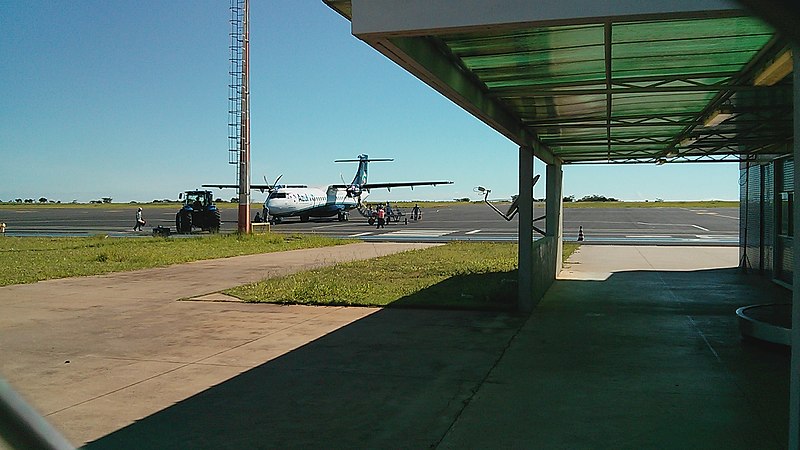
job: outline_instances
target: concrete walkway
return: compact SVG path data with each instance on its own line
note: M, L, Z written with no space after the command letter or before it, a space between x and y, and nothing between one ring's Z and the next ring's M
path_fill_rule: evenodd
M377 309L259 305L236 303L175 301L183 298L200 296L261 279L351 260L371 258L430 245L416 244L361 243L348 245L219 259L109 275L55 280L0 288L0 373L74 444L94 440L303 345L353 321L372 314Z
M180 297L202 295L274 273L403 250L402 244L357 244L349 246L218 260L126 274L53 281L0 289L0 372L76 444L90 442L88 448L638 448L783 448L786 442L788 351L740 340L733 312L740 305L789 299L787 291L761 279L738 275L736 248L601 246L583 246L531 316L479 312L388 309L296 307L213 302L176 302Z
M788 350L741 341L734 312L738 306L790 300L790 292L760 278L741 276L737 270L738 248L631 246L582 246L526 323L445 438L441 448L638 449L778 449L786 447L788 416Z

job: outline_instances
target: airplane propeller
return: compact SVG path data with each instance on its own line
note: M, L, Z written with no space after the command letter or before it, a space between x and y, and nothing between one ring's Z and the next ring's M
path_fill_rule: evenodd
M359 204L361 203L361 199L360 199L362 191L359 186L353 184L346 187L346 196L353 198L357 198ZM340 176L343 185L347 185L344 179L342 174L340 172Z
M274 182L270 185L265 175L264 174L263 178L267 187L266 189L270 194L276 188L278 181L282 178L283 174L281 174L276 178L275 182Z

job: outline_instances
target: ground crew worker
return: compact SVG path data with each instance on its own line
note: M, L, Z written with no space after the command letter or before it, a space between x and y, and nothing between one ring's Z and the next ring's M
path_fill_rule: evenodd
M142 226L146 224L146 221L143 219L142 214L142 209L143 208L139 207L136 214L136 222L134 226L133 231L142 231Z
M385 228L385 217L386 217L384 208L380 206L379 205L377 212L377 224L376 229Z

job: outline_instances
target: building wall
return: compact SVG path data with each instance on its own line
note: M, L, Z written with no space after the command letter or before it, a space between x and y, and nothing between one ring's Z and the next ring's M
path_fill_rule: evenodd
M740 245L740 267L748 270L753 269L763 273L764 268L761 250L761 219L762 215L761 200L761 164L747 162L740 165L740 231L739 235Z
M793 205L793 179L794 163L791 157L764 162L749 162L740 164L740 267L751 270L786 284L791 284L793 263L793 224L789 222Z
M773 198L773 206L775 221L775 228L774 232L775 240L774 277L780 281L792 285L793 271L793 225L792 214L794 194L794 159L783 159L775 162L776 181L775 186L776 192Z

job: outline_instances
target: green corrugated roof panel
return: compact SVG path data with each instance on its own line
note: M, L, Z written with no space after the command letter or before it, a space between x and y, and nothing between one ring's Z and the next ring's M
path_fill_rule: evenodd
M665 125L666 126L652 126L630 127L611 127L611 135L612 139L631 138L643 137L644 139L651 138L658 138L671 137L681 132L684 127L679 125L677 126L673 125L669 126Z
M746 17L724 17L612 23L610 33L611 66L606 66L605 28L603 24L536 27L508 32L493 32L441 36L441 40L466 69L472 72L489 91L521 118L554 153L568 160L577 160L582 152L593 159L604 146L607 158L651 158L658 152L665 152L689 129L700 122L703 114L727 84L736 81L742 70L773 38L773 31L757 19ZM583 128L579 120L592 121ZM607 68L612 76L607 80Z
M594 61L604 61L604 48L602 43L598 45L555 49L548 48L544 50L520 49L512 52L478 56L462 56L463 63L471 70L512 68L521 67L534 67L544 65L557 65L565 63L588 63Z
M620 22L613 24L612 44L636 42L647 42L685 40L696 40L706 38L713 40L719 38L731 37L736 38L756 35L771 36L774 32L771 28L757 18L745 16L735 17L678 19L654 21Z
M617 94L612 95L612 118L624 117L633 114L665 114L685 112L692 113L700 113L716 94L715 92L700 91L702 92L641 93Z
M541 139L546 139L550 145L557 145L560 143L569 143L574 142L577 140L583 141L602 140L606 138L606 128L563 128L556 132L549 132L545 131L539 134Z

